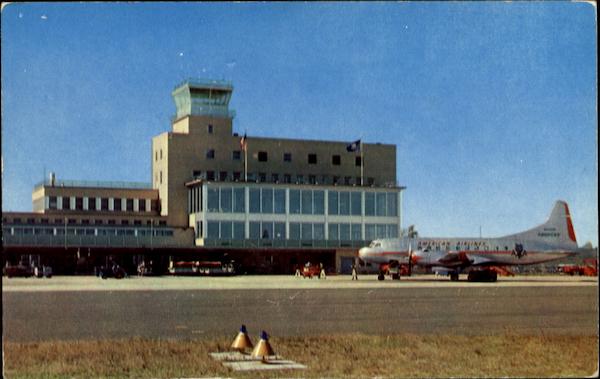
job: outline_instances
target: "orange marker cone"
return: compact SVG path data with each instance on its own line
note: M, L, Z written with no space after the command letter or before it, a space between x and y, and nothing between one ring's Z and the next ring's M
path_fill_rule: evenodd
M231 345L231 348L243 353L245 349L250 348L248 349L253 349L253 345L249 338L247 334L246 326L242 325L238 334L234 340Z
M262 358L263 362L266 361L266 357L276 355L268 341L268 336L266 332L262 331L261 335L261 339L252 352L251 356L254 358Z

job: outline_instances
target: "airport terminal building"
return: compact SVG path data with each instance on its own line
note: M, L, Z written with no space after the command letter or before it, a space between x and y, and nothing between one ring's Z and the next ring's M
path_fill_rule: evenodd
M35 186L32 193L33 211L3 213L3 260L14 261L32 254L65 272L85 272L109 256L128 268L133 267L141 260L154 260L158 274L165 269L169 261L189 259L235 261L244 272L261 273L291 273L296 265L309 261L323 263L329 272L348 272L358 249L376 238L397 237L402 234L402 187L396 183L396 146L387 144L368 144L361 141L339 141L299 140L256 137L234 132L233 121L235 114L228 106L234 87L226 81L186 80L171 92L177 109L170 130L152 138L152 170L150 183L59 181L54 175Z

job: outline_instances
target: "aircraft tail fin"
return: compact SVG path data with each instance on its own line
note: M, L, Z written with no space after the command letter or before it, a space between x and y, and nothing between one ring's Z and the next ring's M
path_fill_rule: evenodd
M558 200L555 204L549 218L545 223L524 232L513 235L517 239L533 241L546 245L552 248L570 250L577 249L577 241L568 205L566 202Z

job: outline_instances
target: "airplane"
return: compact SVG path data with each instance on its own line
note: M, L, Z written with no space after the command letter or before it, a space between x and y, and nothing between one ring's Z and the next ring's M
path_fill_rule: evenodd
M380 264L379 280L384 280L384 268L388 266L407 266L409 277L414 265L430 269L437 273L448 273L452 281L457 281L461 272L468 271L468 281L497 281L497 273L503 266L520 265L532 265L556 260L575 255L578 248L575 233L567 203L559 200L555 204L550 216L546 222L523 232L496 238L430 238L408 237L392 239L376 239L367 247L360 248L358 256L364 263ZM400 279L400 270L393 276L394 279Z

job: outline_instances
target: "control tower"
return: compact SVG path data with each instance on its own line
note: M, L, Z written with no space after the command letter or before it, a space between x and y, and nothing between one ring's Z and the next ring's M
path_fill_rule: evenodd
M228 106L233 91L233 87L231 83L227 81L192 79L188 79L176 87L172 93L173 98L176 106L176 120L180 119L186 116L207 116L233 118L235 113L229 110Z

